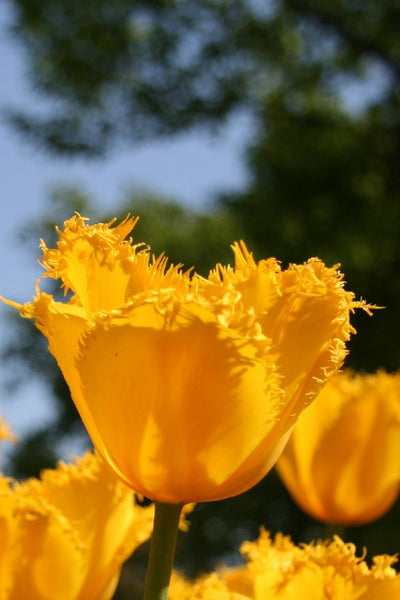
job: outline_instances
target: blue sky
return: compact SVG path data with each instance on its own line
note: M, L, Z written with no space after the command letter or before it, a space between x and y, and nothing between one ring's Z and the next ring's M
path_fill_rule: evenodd
M198 207L203 207L217 190L238 188L245 182L245 171L241 155L248 129L246 119L232 119L217 137L199 133L183 136L173 140L149 143L114 153L106 160L88 162L81 159L72 160L58 159L43 153L14 132L0 118L0 185L2 216L0 220L0 295L22 302L32 299L35 281L41 271L34 256L30 256L18 246L17 230L43 212L48 191L58 183L77 184L90 192L100 205L112 208L128 187L147 187L187 204ZM26 67L21 49L10 37L6 30L9 17L3 4L0 14L0 80L4 83L0 92L0 109L8 105L31 106L40 101L29 87L24 72ZM3 389L0 399L0 413L11 421L17 434L21 435L36 423L51 415L51 403L40 385L27 382L21 391L8 400ZM0 306L0 323L4 329L4 317L8 308ZM6 374L0 368L0 383ZM2 344L6 341L3 333Z

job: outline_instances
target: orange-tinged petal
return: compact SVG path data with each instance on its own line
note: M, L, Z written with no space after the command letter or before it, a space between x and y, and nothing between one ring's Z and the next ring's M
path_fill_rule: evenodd
M58 230L60 238L56 249L48 249L42 239L41 246L43 254L42 263L46 270L45 276L61 280L65 293L72 289L74 303L81 305L87 317L99 310L109 310L121 306L132 296L150 288L157 287L161 277L167 286L181 278L176 269L171 267L165 275L166 261L161 257L157 260L152 258L148 248L141 244L135 246L124 239L134 228L138 220L127 217L113 228L116 218L105 224L87 225L87 218L76 215L64 223L64 230Z
M189 582L177 573L173 573L171 582L169 600L248 600L252 597L243 594L236 591L232 592L229 588L227 584L214 573L200 578L194 582Z
M76 405L98 451L126 484L152 499L175 503L218 499L241 493L258 482L276 462L301 411L342 363L350 332L349 313L360 304L345 290L338 268L329 269L320 261L312 258L304 265L292 265L284 272L275 258L256 262L244 243L234 244L235 268L218 265L206 279L168 264L166 257L152 258L149 248L124 240L136 222L128 218L116 227L113 222L88 225L85 218L76 215L65 223L56 249L49 249L42 242L44 274L61 280L61 286L72 295L63 304L40 292L31 304L13 305L26 317L35 318L36 324L43 332L69 386Z
M302 508L315 517L327 522L349 524L356 524L374 520L386 512L394 502L400 490L400 375L379 372L375 375L358 375L347 371L334 377L320 394L316 401L300 417L293 434L278 464L278 470L292 495Z
M337 423L338 431L329 430L321 443L313 464L314 477L318 477L320 493L326 516L338 524L344 519L354 523L374 520L386 512L395 501L400 490L400 401L398 401L398 418L397 422L370 397L364 397L351 404ZM332 493L332 481L336 482L334 493Z
M90 452L74 464L60 463L57 469L44 471L40 480L31 479L20 484L10 480L0 479L0 528L2 532L0 547L0 600L20 600L25 597L31 600L110 600L115 589L122 563L132 553L135 548L151 536L153 513L152 507L142 508L136 505L131 490L118 481L100 459Z
M328 268L319 260L314 258L301 265L292 265L284 272L273 258L256 263L243 242L233 245L235 256L235 269L218 267L210 276L214 283L221 281L226 285L240 292L244 310L254 314L264 336L271 340L271 348L276 354L277 369L282 376L282 386L285 390L287 400L282 422L289 420L293 423L296 417L320 390L327 378L341 366L347 353L345 343L354 331L350 324L350 313L357 307L369 308L365 304L354 300L354 294L343 289L343 278L337 267Z
M235 258L235 270L231 267L224 267L220 265L210 272L208 280L219 285L222 280L227 285L239 290L244 306L250 308L258 315L264 314L277 304L282 295L279 285L279 280L281 272L281 268L277 260L273 258L256 263L251 252L249 252L244 242L232 244Z
M82 307L69 303L56 302L51 295L44 293L38 293L32 304L15 304L8 301L6 302L15 306L20 312L23 317L35 319L35 326L48 338L49 349L55 358L70 388L76 390L80 389L79 375L76 369L75 362L79 349L79 342L87 325ZM85 420L90 421L90 416L85 414ZM81 411L85 412L84 406Z
M290 538L279 533L272 540L267 532L261 531L259 539L254 542L245 542L240 550L246 559L246 563L238 567L228 568L220 568L219 572L203 576L191 583L176 574L172 577L170 592L171 600L264 600L269 597L278 600L296 600L300 599L315 600L384 600L398 600L400 592L400 576L392 566L397 558L384 555L374 557L372 568L357 555L354 544L346 544L336 536L333 541L313 543L300 546L293 544Z
M224 482L231 477L275 425L280 409L280 389L266 360L257 357L257 350L248 340L209 321L211 315L205 310L203 320L199 307L188 304L181 308L170 325L166 316L159 314L155 305L149 303L135 308L130 317L105 319L99 322L85 338L77 364L83 386L82 395L111 461L138 492L165 502L174 502L178 497L186 502L207 498L206 488L215 498L218 488L224 489ZM96 443L96 433L88 427ZM203 372L199 378L199 366Z
M74 293L87 314L99 308L106 309L112 307L114 302L120 303L124 301L126 289L129 281L129 274L124 272L123 263L135 254L135 248L124 242L124 238L131 232L137 221L128 217L113 229L114 219L108 223L90 226L86 223L88 219L76 215L64 223L64 230L58 230L59 238L57 249L49 249L42 239L41 246L43 254L42 264L47 270L46 276L61 279L66 293L71 289Z
M335 371L345 358L345 342L350 336L351 329L349 321L349 313L355 304L353 294L344 291L340 276L336 268L328 269L318 259L310 259L305 265L290 265L289 269L279 273L278 283L280 294L275 296L276 302L258 316L263 333L272 340L274 348L278 355L279 370L283 377L283 384L291 401L287 408L288 412L292 411L298 413L319 389L319 380L324 380L328 371ZM300 400L300 406L296 406Z
M78 593L83 581L84 575L81 568L84 561L83 547L79 547L67 524L55 511L45 507L35 506L30 507L25 506L21 515L15 515L17 530L13 549L7 550L13 554L14 574L11 598L32 598L32 600L50 600L55 597L60 599L77 597Z

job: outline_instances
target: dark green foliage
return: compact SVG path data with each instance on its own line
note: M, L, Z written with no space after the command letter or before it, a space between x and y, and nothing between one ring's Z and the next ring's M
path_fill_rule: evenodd
M86 1L72 0L43 0L39 3L28 0L18 0L12 3L15 10L13 33L23 43L30 66L30 76L35 89L54 101L53 110L46 109L44 114L10 110L9 118L22 131L40 141L51 150L63 153L85 153L89 155L102 153L120 137L146 138L178 131L203 123L218 124L228 111L239 103L243 88L243 68L237 69L235 57L225 51L227 47L236 55L237 51L231 32L240 28L249 11L246 2L194 2L107 0Z
M295 106L303 105L305 97L321 101L325 110L343 88L350 84L368 82L379 87L387 109L391 105L393 114L398 114L398 83L400 72L400 56L398 32L400 10L395 0L383 3L346 1L331 3L301 0L250 2L243 0L134 1L128 0L39 0L9 0L14 10L13 33L25 46L32 85L48 100L45 111L31 112L10 108L9 117L22 131L33 136L53 151L94 154L105 152L117 139L137 139L180 132L190 127L217 126L235 109L248 108L257 116L280 94L284 94L286 103Z
M382 365L390 370L398 370L400 363L400 347L391 340L394 323L400 323L398 300L400 296L400 281L396 275L400 262L399 226L400 222L400 172L398 165L400 154L400 123L385 124L378 120L376 107L369 109L362 119L351 116L338 109L326 110L323 103L294 110L285 106L285 98L276 98L272 112L263 116L255 141L249 150L248 159L252 180L244 193L223 197L222 201L239 220L259 257L273 255L286 263L301 262L311 256L318 256L328 264L341 263L349 288L370 302L387 308L376 312L373 319L368 320L365 315L355 315L354 323L359 332L351 344L350 364L362 370L374 370Z

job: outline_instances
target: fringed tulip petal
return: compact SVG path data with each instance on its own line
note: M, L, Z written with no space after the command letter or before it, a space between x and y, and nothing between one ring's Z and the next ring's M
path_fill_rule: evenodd
M272 259L256 263L243 243L234 245L236 269L220 270L220 276L225 285L231 285L240 292L245 309L254 311L256 318L260 324L264 335L271 339L273 349L276 353L280 372L283 378L282 384L290 401L286 406L287 414L298 414L315 396L328 375L336 371L337 365L342 363L346 355L345 343L353 331L349 321L349 311L358 306L362 307L363 303L354 301L353 293L343 290L343 279L336 267L328 268L318 259L311 259L303 265L290 265L286 271L281 270L278 263ZM212 280L218 280L216 271Z
M148 248L124 239L137 222L129 217L122 222L90 225L78 214L65 223L56 249L49 249L42 241L44 275L59 279L67 295L65 304L39 292L31 305L14 305L24 317L34 318L37 326L43 332L71 390L72 397L98 451L125 483L153 500L174 503L214 500L239 494L257 483L276 462L300 413L335 370L341 366L350 332L349 314L362 303L355 302L353 294L344 290L338 268L329 269L317 258L283 271L275 258L256 263L243 242L233 245L235 268L217 265L207 279L169 264L164 256L152 257Z
M206 310L202 320L199 309L192 315L190 305L183 307L171 322L151 304L135 308L130 317L110 318L98 323L83 341L77 365L82 383L82 394L108 453L108 458L138 492L165 502L174 502L178 496L186 502L195 501L208 489L216 490L237 471L252 451L275 426L280 410L280 389L267 360L257 356L257 348L233 330L225 330L210 321ZM96 431L91 432L89 424L88 428L96 444ZM198 370L201 364L201 378Z
M356 556L356 547L352 544L345 544L338 536L331 542L314 543L297 546L292 543L290 538L279 533L272 540L267 532L263 531L257 541L244 543L241 550L247 561L243 566L231 568L221 568L219 572L201 577L192 583L175 573L172 579L170 593L170 600L264 600L268 598L276 600L296 600L300 599L315 600L397 600L400 596L400 576L392 566L396 561L396 557L383 555L374 557L372 568L363 559Z
M110 600L115 589L122 564L136 548L151 536L154 507L142 508L135 504L132 491L118 481L97 456L88 453L75 464L60 463L57 469L44 471L40 480L30 479L20 484L10 480L0 479L0 531L0 599L5 600L55 600Z

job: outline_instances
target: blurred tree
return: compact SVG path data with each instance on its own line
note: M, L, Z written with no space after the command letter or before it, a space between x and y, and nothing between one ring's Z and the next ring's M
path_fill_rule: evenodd
M400 259L399 225L400 91L400 7L397 0L384 2L343 0L328 5L320 0L238 1L217 0L176 2L169 0L101 0L81 2L77 0L8 0L13 9L13 33L25 47L32 85L46 100L45 110L36 112L18 107L9 108L8 115L14 125L55 153L105 154L118 140L129 141L182 132L196 126L218 126L241 109L252 115L254 136L247 153L250 186L241 194L226 193L219 201L237 215L249 242L254 243L260 255L274 255L286 262L317 255L327 262L341 262L350 287L370 301L388 307L366 325L363 317L357 316L355 322L361 334L352 342L351 363L359 368L372 369L381 366L396 370L400 363L400 347L387 342L400 322L398 307L400 284L396 274Z
M258 118L274 107L276 94L284 96L286 105L293 111L310 107L310 101L322 102L321 113L329 112L334 102L346 100L350 94L377 99L385 109L385 120L395 120L398 113L398 83L400 75L400 41L398 35L400 9L397 0L384 2L345 0L328 4L319 0L188 0L184 2L168 0L40 0L8 0L13 10L12 32L25 48L29 76L35 90L46 99L45 111L36 112L15 108L9 112L15 124L56 152L99 153L106 151L118 138L124 141L180 132L199 125L218 126L234 109L247 108Z

